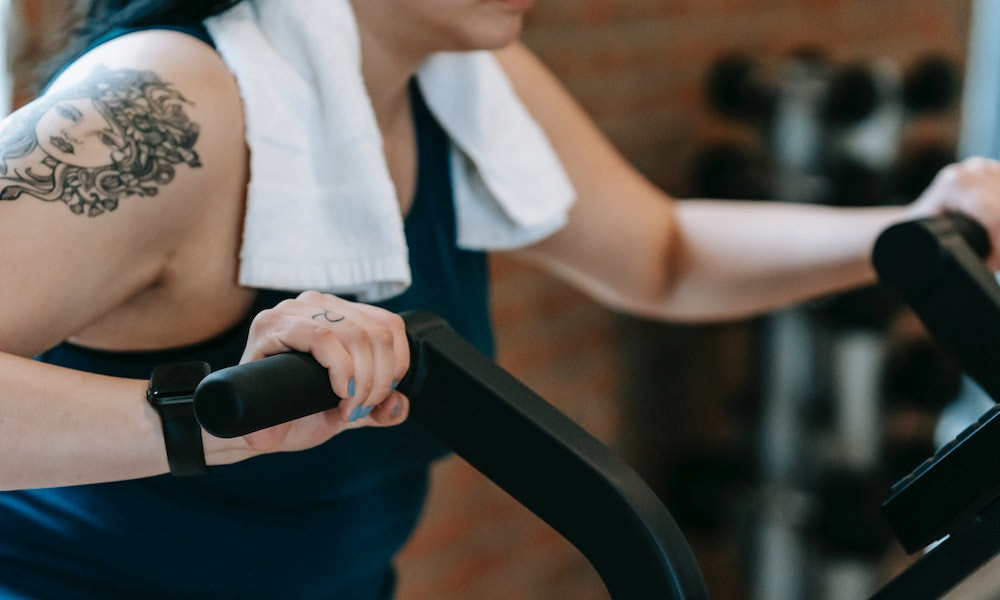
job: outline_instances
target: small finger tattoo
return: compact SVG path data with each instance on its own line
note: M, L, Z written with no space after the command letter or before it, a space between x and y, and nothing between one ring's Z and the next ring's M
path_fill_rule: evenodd
M321 320L330 323L336 323L345 320L346 317L342 315L333 315L329 310L324 310L324 311L313 315L311 318L318 321Z

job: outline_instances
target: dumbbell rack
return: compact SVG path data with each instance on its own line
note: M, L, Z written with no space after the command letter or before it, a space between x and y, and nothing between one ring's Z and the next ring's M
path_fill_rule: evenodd
M882 506L883 513L904 548L913 554L943 539L871 598L880 600L940 598L1000 552L1000 474L996 457L1000 455L1000 405L987 411L979 419L893 486L889 497ZM872 258L881 282L897 290L926 327L932 338L958 360L964 370L994 399L1000 398L1000 285L981 259L991 251L988 236L977 224L965 218L954 216L907 222L890 227L877 239Z

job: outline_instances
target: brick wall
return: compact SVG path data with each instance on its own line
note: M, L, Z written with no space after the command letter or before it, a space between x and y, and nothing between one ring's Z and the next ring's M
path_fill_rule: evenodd
M80 4L77 0L10 0L11 12L15 18L7 26L5 33L5 41L12 64L11 69L14 83L12 105L18 107L33 98L37 68L63 47L67 36L76 22Z

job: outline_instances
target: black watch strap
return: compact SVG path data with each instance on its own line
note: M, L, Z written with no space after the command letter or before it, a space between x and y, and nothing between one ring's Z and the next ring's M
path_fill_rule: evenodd
M202 439L202 429L194 415L193 396L198 384L210 371L209 364L202 362L190 362L160 365L153 370L147 395L147 399L160 415L168 462L171 474L178 476L188 476L204 474L207 470Z

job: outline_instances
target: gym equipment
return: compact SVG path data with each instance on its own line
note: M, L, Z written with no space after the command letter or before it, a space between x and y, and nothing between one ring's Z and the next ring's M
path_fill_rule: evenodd
M441 318L426 312L404 313L411 354L411 368L397 388L411 399L411 418L440 438L448 447L573 543L594 566L614 600L698 600L708 598L704 580L689 546L667 509L641 479L611 451L457 335ZM197 388L194 399L196 416L207 431L220 437L234 437L338 405L330 388L327 371L308 354L286 353L211 373Z
M721 114L732 118L753 121L767 120L773 111L775 92L772 85L761 76L756 65L751 57L742 53L735 52L721 57L713 64L706 81L706 96L712 108Z
M766 158L761 156L750 147L733 142L722 142L709 145L699 151L692 161L691 178L695 197L747 200L759 200L771 197L772 183Z
M932 54L923 57L909 69L904 79L902 93L904 103L909 110L916 112L936 112L945 110L954 105L961 95L962 82L959 70L953 62L942 56Z
M755 466L752 454L746 451L740 443L729 446L692 450L679 453L663 480L671 483L665 494L665 499L675 517L689 532L716 535L733 526L735 508L733 504L734 498L746 497L753 484Z
M953 400L959 392L962 384L962 373L955 361L931 340L919 340L908 344L889 360L885 370L884 383L886 401L892 405L906 406L938 415L947 404Z
M916 199L930 185L934 178L941 169L949 164L956 162L959 158L956 149L945 143L939 141L935 141L905 149L902 153L896 168L892 176L893 181L891 185L897 195L904 201L910 201Z
M885 487L885 482L880 473L859 473L847 468L824 473L815 494L818 499L818 508L812 525L817 537L817 542L826 557L855 559L861 558L871 563L881 557L891 542L891 532L877 509Z
M830 74L826 96L823 101L822 117L825 122L836 127L845 127L860 122L876 111L879 105L884 101L877 78L868 65L859 62L842 67Z
M945 538L872 597L876 600L938 598L1000 552L1000 473L996 468L995 454L1000 450L1000 407L995 407L907 475L895 483L881 510L904 548L911 554ZM922 321L933 339L958 360L964 371L994 399L1000 397L1000 372L996 369L1000 335L1000 285L981 259L991 251L987 233L977 224L964 216L952 215L897 224L886 230L877 240L872 260L881 282L897 290Z

